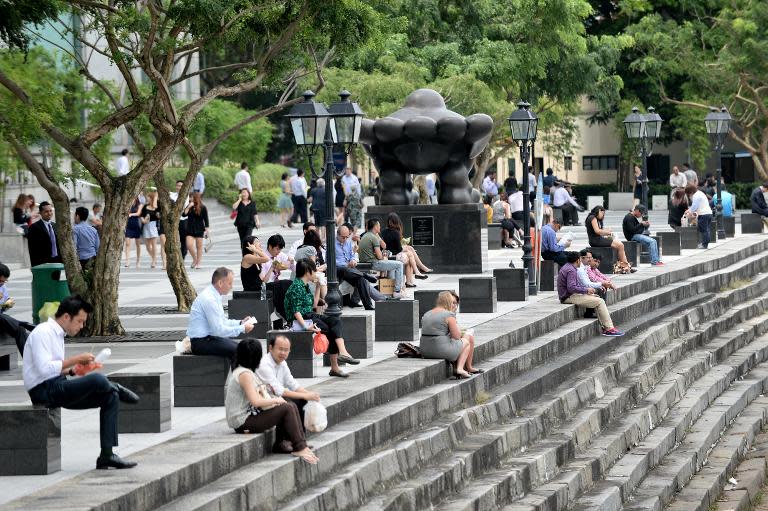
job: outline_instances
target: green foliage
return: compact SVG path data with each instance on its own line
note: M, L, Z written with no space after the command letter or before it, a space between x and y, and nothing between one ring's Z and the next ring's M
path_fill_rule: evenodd
M270 163L262 163L251 168L251 177L254 194L257 190L279 188L282 174L290 172L288 168L282 165Z
M61 6L59 1L52 0L1 0L0 5L0 41L5 43L7 47L27 51L31 35L25 30L30 25L38 25L44 23L47 19L55 18Z
M279 188L272 188L270 189L266 189L254 190L252 196L257 208L257 211L262 212L278 212L277 203L281 193Z

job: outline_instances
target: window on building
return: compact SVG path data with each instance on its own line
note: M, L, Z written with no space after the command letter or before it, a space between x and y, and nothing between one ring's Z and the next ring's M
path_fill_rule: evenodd
M618 166L618 155L602 155L598 156L583 156L583 170L616 170ZM565 160L568 161L568 156Z
M565 156L564 159L564 170L567 171L571 171L573 166L573 161L572 156Z

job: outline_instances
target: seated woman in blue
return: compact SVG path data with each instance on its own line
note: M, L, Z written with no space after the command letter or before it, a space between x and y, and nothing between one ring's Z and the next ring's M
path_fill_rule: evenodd
M314 297L307 284L315 279L316 265L311 259L303 259L296 262L295 278L286 292L284 303L287 320L293 321L292 330L310 330L316 332L321 332L327 336L329 343L328 353L330 357L331 369L328 375L345 378L349 375L341 371L338 364L339 361L351 364L359 364L359 360L353 358L346 350L342 332L341 318L317 313L312 311Z

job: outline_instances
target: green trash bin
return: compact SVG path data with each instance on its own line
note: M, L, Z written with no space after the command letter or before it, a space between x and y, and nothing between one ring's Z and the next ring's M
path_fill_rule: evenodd
M39 323L39 311L46 302L59 302L64 298L70 295L70 293L63 263L45 263L31 268L32 276L32 305L33 309L32 313L34 325Z

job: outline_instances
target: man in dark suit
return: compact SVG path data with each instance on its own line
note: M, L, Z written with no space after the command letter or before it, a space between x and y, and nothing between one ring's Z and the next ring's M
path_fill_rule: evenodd
M35 266L46 263L61 262L56 229L55 225L52 221L53 213L53 208L51 204L45 201L39 204L39 210L41 219L30 226L27 235L31 266Z

